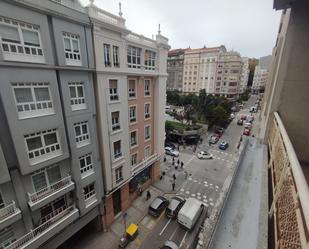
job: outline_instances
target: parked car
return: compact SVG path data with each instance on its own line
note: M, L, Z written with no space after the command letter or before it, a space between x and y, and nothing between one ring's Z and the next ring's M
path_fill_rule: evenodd
M204 207L202 203L196 199L194 198L188 198L186 202L180 210L178 214L177 219L178 223L188 230L192 230L203 211Z
M213 157L214 156L206 151L200 151L197 155L198 158L201 159L212 159Z
M249 110L252 114L253 113L257 112L257 107L253 106L249 108L251 109Z
M169 204L169 202L166 198L162 196L159 196L155 198L150 205L148 211L149 214L155 217L161 216L160 215Z
M185 199L183 197L179 196L174 196L170 201L168 206L165 211L166 216L169 218L176 218L179 211L184 204L185 203Z
M224 141L222 141L219 146L219 149L224 150L226 150L227 149L229 145L228 142Z
M212 135L209 140L209 143L214 144L215 144L219 141L219 137L216 135Z
M245 122L244 125L244 127L251 130L252 126L253 125L249 122Z
M243 132L243 135L250 136L250 129L246 128L245 128Z
M237 125L243 125L243 121L244 120L241 119L237 120Z
M233 113L231 113L230 116L231 119L234 119L235 118L235 114Z
M247 117L247 121L252 123L254 120L254 116L252 115L248 115Z
M242 115L241 114L240 119L244 121L245 119L246 121L247 116L246 115Z
M179 156L179 152L176 150L172 148L167 146L166 148L165 146L165 153L168 155L175 156L173 157L178 157Z
M167 240L161 248L162 249L179 249L178 245L174 242L169 240L168 241Z
M221 127L217 127L215 130L215 134L217 134L220 138L223 134L224 130L225 129Z
M175 150L176 150L176 147L173 143L169 142L165 142L165 147L169 147Z

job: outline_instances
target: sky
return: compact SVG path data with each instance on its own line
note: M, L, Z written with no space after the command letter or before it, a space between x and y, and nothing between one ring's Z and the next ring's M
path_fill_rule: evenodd
M281 15L281 11L276 11L272 9L273 0L121 0L123 16L126 20L126 27L130 30L136 33L141 34L150 38L158 32L158 25L160 22L162 34L168 38L172 49L189 47L193 48L208 47L223 45L229 50L234 50L239 52L243 56L259 58L259 57L271 54L277 35ZM118 6L119 0L95 0L93 4L107 11L118 15L119 10ZM79 0L83 5L87 5L89 0Z

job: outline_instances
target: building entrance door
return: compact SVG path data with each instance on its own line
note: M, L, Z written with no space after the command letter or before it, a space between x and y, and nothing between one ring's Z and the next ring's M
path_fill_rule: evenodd
M118 190L113 193L113 205L114 215L117 215L121 210L121 192L119 188Z

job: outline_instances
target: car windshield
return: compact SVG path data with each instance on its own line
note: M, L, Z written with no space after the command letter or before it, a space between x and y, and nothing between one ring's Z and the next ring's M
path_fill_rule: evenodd
M170 210L175 210L179 204L181 202L178 200L173 198L173 200L172 198L168 207Z
M151 203L150 207L156 209L159 207L162 202L163 201L159 198L157 198Z

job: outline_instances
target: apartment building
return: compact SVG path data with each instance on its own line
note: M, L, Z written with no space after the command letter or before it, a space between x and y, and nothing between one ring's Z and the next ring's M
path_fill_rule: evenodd
M171 50L168 52L167 67L168 78L167 79L167 90L176 90L181 92L183 89L183 77L184 57L184 53L185 49L174 49L176 50Z
M91 30L91 25L86 11L77 0L46 1L32 0L23 1L0 1L0 73L1 77L0 92L0 163L1 172L0 183L0 248L55 248L88 223L94 220L100 224L102 212L101 204L103 188L97 138L96 117L93 82L94 64Z
M284 249L293 248L309 248L309 243L309 158L308 147L309 133L308 129L309 117L309 112L303 110L308 110L309 106L309 60L308 53L309 31L309 3L305 1L284 1L274 0L274 8L282 12L276 44L273 50L268 80L265 91L262 109L262 123L260 135L268 146L269 203L268 248L280 248Z
M264 91L267 81L268 78L269 68L271 61L271 56L269 55L267 56L261 57L258 64L255 68L252 86L252 92L257 92Z
M159 30L155 40L136 34L127 29L120 8L118 17L103 10L91 3L88 7L88 12L93 25L96 68L96 79L95 88L97 105L100 154L103 159L103 170L105 197L105 225L109 227L113 220L128 208L137 195L139 186L144 189L159 178L160 170L160 159L164 152L164 139L165 135L164 122L164 114L167 73L167 56L169 48L168 39L163 36Z
M241 58L242 62L242 66L240 78L240 84L239 93L244 93L247 89L248 82L249 76L249 71L250 73L249 66L249 58L247 57L243 57Z

